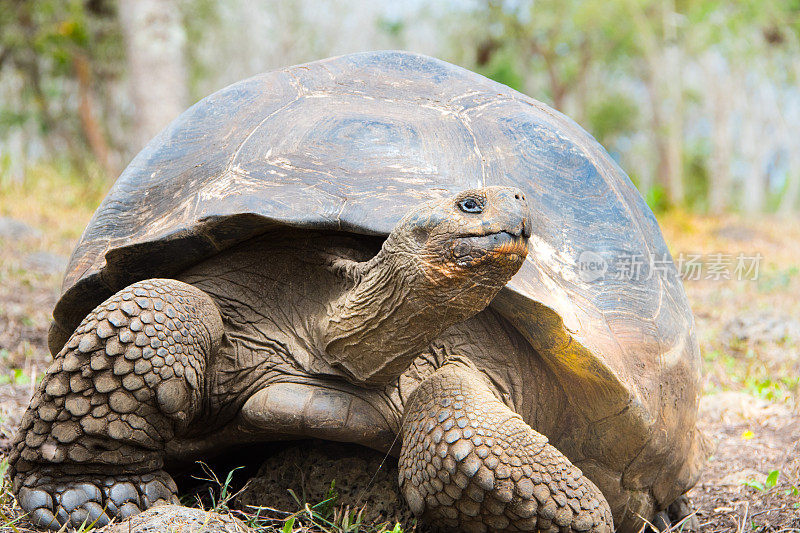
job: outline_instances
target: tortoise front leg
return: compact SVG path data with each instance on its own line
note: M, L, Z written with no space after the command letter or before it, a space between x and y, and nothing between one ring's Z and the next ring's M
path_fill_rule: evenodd
M441 529L472 531L525 531L612 532L613 524L610 509L604 497L594 484L562 454L496 397L486 378L466 361L454 360L444 365L420 384L407 403L403 422L399 480L402 491L412 510Z
M191 286L174 280L154 279L132 284L104 302L85 318L47 371L24 416L9 459L13 488L19 503L37 526L58 529L63 525L78 527L85 521L103 526L113 517L124 518L159 503L177 501L174 481L162 469L165 443L188 424L198 412L203 389L206 360L216 350L223 331L220 315L210 296Z

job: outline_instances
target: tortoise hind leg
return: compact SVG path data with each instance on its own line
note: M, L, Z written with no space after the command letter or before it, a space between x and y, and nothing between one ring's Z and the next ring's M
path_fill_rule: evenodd
M164 443L185 427L197 413L202 395L206 359L215 351L222 336L222 322L215 304L204 292L175 280L153 279L131 285L105 301L84 319L48 370L24 416L9 459L13 489L22 508L38 526L58 529L63 525L78 527L85 521L101 526L113 517L126 517L161 502L176 501L174 481L162 470Z
M547 443L547 438L536 432L496 397L486 378L465 361L457 360L447 363L423 381L407 402L402 431L403 443L400 459L400 486L412 510L443 530L486 531L527 531L612 532L613 524L609 506L599 490L555 448Z

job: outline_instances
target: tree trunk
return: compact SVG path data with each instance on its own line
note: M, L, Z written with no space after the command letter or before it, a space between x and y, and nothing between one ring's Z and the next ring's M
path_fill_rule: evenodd
M743 186L742 208L744 212L752 214L763 211L766 197L766 177L763 166L763 155L761 151L761 145L760 138L763 132L761 126L758 122L760 117L755 120L750 120L748 124L744 124L741 136L742 142L742 152L748 169ZM758 95L750 94L748 99L751 103L758 102Z
M644 59L644 79L649 97L652 115L652 127L651 132L658 161L657 170L657 180L664 186L670 205L682 205L684 201L683 168L683 93L680 50L677 44L674 23L671 19L674 13L674 3L669 3L665 6L661 6L661 15L665 38L660 40L641 8L633 7L632 16L638 31L638 37Z
M655 175L655 181L662 186L666 194L670 205L680 205L683 201L683 193L681 168L674 164L675 159L681 157L681 146L675 146L674 137L676 128L674 118L666 118L669 101L665 102L664 91L659 89L661 82L658 72L662 63L654 58L648 56L645 77L645 84L647 88L650 102L651 116L651 134L657 161ZM675 184L676 180L678 185L677 190Z
M89 61L85 55L76 51L73 57L73 69L78 80L79 98L78 113L83 131L86 136L91 152L102 168L108 178L115 178L118 173L112 161L111 153L102 128L95 115L95 104L92 89L92 80L91 67Z
M137 151L184 110L187 103L187 79L184 53L185 35L177 0L121 0L119 4L119 15L127 50L129 83L134 110L134 131L130 148Z
M729 209L731 188L732 184L730 168L730 163L733 153L732 141L729 128L729 119L732 105L730 92L734 89L729 86L730 80L726 74L727 68L708 68L706 81L709 91L707 96L710 100L712 123L711 139L712 147L710 166L709 195L709 208L712 214L719 214Z
M798 200L800 197L800 165L797 160L797 156L792 156L792 160L789 166L789 172L787 178L788 183L784 190L777 212L783 216L788 216L794 214L797 207Z
M780 201L777 211L779 215L788 216L796 214L800 197L800 151L792 148L796 144L798 128L797 126L800 121L800 113L796 108L794 113L788 116L779 110L778 114L785 146L790 147L787 151L787 183ZM800 79L800 68L796 61L792 61L789 68L792 76L795 80Z
M683 205L685 199L683 179L683 103L682 56L678 45L674 17L674 3L670 3L670 9L663 10L664 31L667 44L662 48L663 66L661 72L663 79L662 85L666 97L664 102L669 108L666 121L667 151L666 179L670 201L674 205Z

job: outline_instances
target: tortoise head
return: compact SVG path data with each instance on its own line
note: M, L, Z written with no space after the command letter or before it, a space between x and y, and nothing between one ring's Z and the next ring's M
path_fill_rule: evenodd
M400 374L433 339L450 326L471 317L486 308L497 293L520 268L526 257L531 225L525 198L519 189L505 187L488 187L464 191L451 198L426 202L414 208L395 226L376 256L354 268L354 285L332 304L322 324L324 355L331 363L344 369L353 381L361 383L384 383Z
M500 288L519 270L527 254L527 240L530 236L531 224L528 207L524 195L519 189L494 186L464 191L451 198L426 202L412 210L399 222L386 241L383 252L401 257L404 268L415 268L442 290L464 284Z

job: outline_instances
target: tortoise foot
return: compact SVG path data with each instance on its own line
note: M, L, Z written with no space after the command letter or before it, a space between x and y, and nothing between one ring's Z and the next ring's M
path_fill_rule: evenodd
M467 362L449 362L425 380L411 396L407 404L403 425L403 446L400 458L400 487L412 510L442 530L459 530L468 532L545 531L610 533L614 529L609 505L595 485L542 435L536 432L495 396L486 378Z
M22 479L18 476L15 485L19 486L17 497L19 505L28 515L28 519L38 528L58 530L66 525L67 529L79 528L84 525L98 527L106 526L113 517L122 520L158 504L179 503L176 494L177 488L171 477L165 471L157 471L150 474L109 476L43 474L39 472L32 472Z
M700 525L693 507L686 495L682 495L671 504L668 508L657 513L650 524L648 531L652 530L658 533L664 533L672 531L695 532L700 530Z
M673 528L676 527L682 531L700 531L700 524L695 510L688 497L684 494L675 500L668 508L667 513Z
M81 323L47 371L26 412L8 458L10 474L20 504L38 526L58 529L62 524L77 527L84 523L102 525L114 516L126 516L162 501L174 501L175 484L162 470L164 445L192 421L201 402L206 358L214 352L222 327L218 310L208 295L189 285L165 278L141 281L122 290L94 309Z

